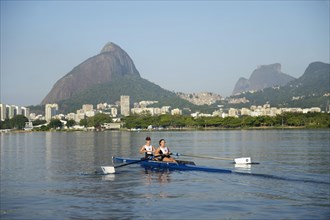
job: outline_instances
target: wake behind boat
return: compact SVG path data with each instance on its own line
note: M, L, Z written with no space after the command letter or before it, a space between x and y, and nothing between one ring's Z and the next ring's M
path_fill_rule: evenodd
M115 168L137 163L141 165L142 167L156 169L160 170L167 169L171 170L192 171L216 172L219 173L232 173L232 170L226 169L213 168L204 166L198 166L193 162L191 161L177 160L177 163L171 162L167 162L157 161L145 159L135 159L120 157L113 156L112 158L114 163L124 163L115 167L111 166L102 166L101 168L104 174L108 174L115 173Z

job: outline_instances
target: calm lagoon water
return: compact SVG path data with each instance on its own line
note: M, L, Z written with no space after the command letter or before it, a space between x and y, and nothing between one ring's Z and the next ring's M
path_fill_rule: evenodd
M1 219L330 219L330 130L237 130L231 131L150 132L51 132L29 133L11 133L1 134ZM201 165L230 169L244 174L235 174L171 171L158 172L144 169L138 164L118 168L116 174L104 175L96 173L101 165L112 165L111 156L140 157L138 151L147 135L151 136L153 144L157 146L158 139L164 138L172 151L184 154L207 155L230 158L251 156L253 161L261 163L253 166L237 167L229 161L180 157L180 159L194 160L196 164Z

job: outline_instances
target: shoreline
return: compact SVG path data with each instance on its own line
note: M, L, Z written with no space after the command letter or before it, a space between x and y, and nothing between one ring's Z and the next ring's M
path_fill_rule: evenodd
M87 130L76 129L78 130L70 129L50 130L46 131L26 130L8 129L4 129L0 130L0 134L15 133L21 133L42 132L106 132L110 131L121 132L156 132L165 131L163 132L170 131L206 131L227 130L285 130L290 130L294 129L298 130L311 129L317 130L318 129L329 129L330 131L330 128L324 127L317 127L295 126L286 126L274 127L262 126L260 127L252 127L230 128L206 127L194 128L180 128L148 129L134 129L134 130L122 128L123 129L114 129L92 130Z

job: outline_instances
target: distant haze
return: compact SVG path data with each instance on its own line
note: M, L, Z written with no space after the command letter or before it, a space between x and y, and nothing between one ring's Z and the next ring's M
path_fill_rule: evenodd
M189 93L207 91L229 97L240 77L248 78L258 66L280 63L282 67L282 72L297 78L302 75L309 64L315 61L330 62L329 47L329 1L190 1L164 1L160 2L142 1L68 1L1 1L1 57L1 103L21 105L37 105L48 94L55 82L71 71L76 66L90 57L99 53L101 48L108 42L114 42L129 54L141 76L168 90Z

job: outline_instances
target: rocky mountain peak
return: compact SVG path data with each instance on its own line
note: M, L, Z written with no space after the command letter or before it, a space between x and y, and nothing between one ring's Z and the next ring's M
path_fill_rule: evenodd
M244 92L249 91L255 91L263 89L269 87L278 86L282 86L295 79L295 78L289 75L282 72L281 71L281 64L279 63L273 63L275 64L265 65L261 65L256 68L252 73L249 79L241 78L238 80L232 93L233 95Z
M126 52L114 43L110 42L105 45L101 51L101 53L86 60L77 66L71 71L57 81L51 90L41 103L42 104L53 103L72 98L74 96L93 87L93 86L111 82L113 81L114 77L121 77L129 75L133 76L140 77L140 75L134 64L132 60Z
M102 49L100 53L114 52L119 51L123 51L119 46L112 42L108 42Z
M267 70L271 70L275 71L279 73L281 73L281 64L279 63L274 63L276 64L264 65L259 65L257 68L257 70L262 70L266 69Z

